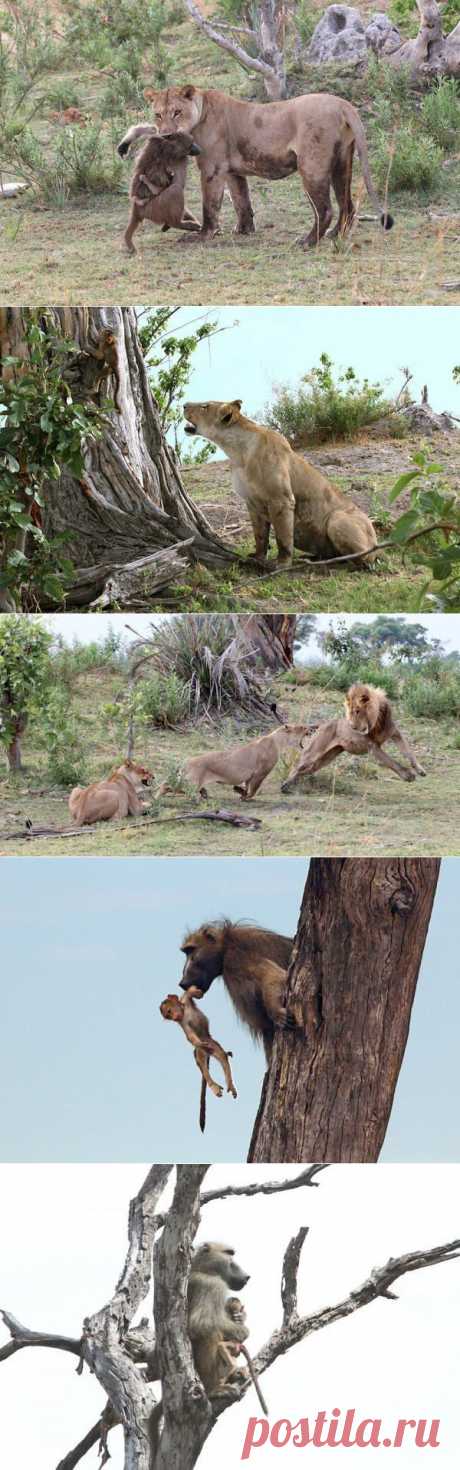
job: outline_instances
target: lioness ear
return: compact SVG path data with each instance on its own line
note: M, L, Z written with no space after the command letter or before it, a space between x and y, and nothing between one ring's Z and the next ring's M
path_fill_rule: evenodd
M242 400L233 400L231 405L235 407L239 410L241 410L242 406Z
M228 425L232 423L237 417L237 415L241 408L242 400L235 400L225 406L225 410L221 417L221 423Z
M192 100L196 93L196 88L193 84L189 84L181 87L181 95L188 100Z
M146 88L143 92L143 95L145 99L152 102L156 102L157 99L160 95L160 93L150 88Z

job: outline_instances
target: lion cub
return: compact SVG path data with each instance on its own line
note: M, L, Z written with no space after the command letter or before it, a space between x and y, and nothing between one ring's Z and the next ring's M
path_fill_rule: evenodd
M127 760L108 777L92 784L86 788L76 787L71 791L68 804L71 815L76 825L91 824L101 821L115 820L130 815L140 815L147 807L140 801L139 794L143 786L148 786L153 779L153 773L146 768Z
M241 413L241 399L230 402L188 403L184 405L187 434L200 434L224 450L233 468L234 489L246 502L254 533L256 556L263 562L267 557L271 526L274 530L278 551L278 564L288 566L292 561L294 546L315 557L325 558L356 553L356 560L349 565L368 567L373 558L367 555L363 561L361 553L371 551L377 544L376 532L368 516L347 497L334 487L324 474L292 449L287 440L278 432L256 424Z

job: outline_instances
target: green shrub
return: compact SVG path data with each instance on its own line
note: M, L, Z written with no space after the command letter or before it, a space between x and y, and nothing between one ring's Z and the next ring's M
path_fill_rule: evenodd
M364 379L361 383L352 367L337 371L327 353L322 353L318 366L302 377L299 386L293 389L286 385L276 388L274 400L265 410L266 423L283 434L293 443L319 443L333 438L350 439L363 427L377 421L391 406L383 395L382 385Z
M39 725L39 743L46 750L47 756L48 773L52 782L65 786L76 784L87 778L85 749L81 724L69 709L68 691L59 687L51 689L41 714Z
M17 167L36 195L45 202L60 207L72 197L84 193L100 193L113 191L119 185L122 175L122 163L116 154L115 140L111 140L108 148L101 126L90 123L57 130L50 147L45 148L29 127L9 126L0 138L4 161Z
M135 718L157 726L172 728L184 720L188 712L188 698L186 690L175 672L164 673L155 672L147 678L140 681L136 688L136 711Z
M391 0L389 11L390 18L400 27L405 37L414 37L417 33L419 25L419 17L413 0ZM446 36L460 22L460 0L446 0L442 7L442 17L443 31Z
M432 89L424 96L421 107L421 114L422 124L426 133L446 152L458 148L460 136L460 91L458 83L454 78L438 80Z
M439 191L440 174L443 158L442 150L431 136L420 130L416 131L407 124L392 132L378 130L373 151L373 171L377 187L383 194L388 186L390 195L405 191L415 193L430 192L431 196Z
M381 665L377 660L355 660L349 659L336 665L323 663L312 666L309 670L309 678L311 682L323 688L328 688L346 691L354 682L369 683L383 688L390 698L397 697L399 689L399 679L395 670Z
M261 709L265 688L245 639L241 637L237 620L232 615L224 616L216 614L202 615L191 614L186 619L175 615L153 629L152 646L152 665L165 677L174 671L187 700L189 711L230 710L238 706L246 713Z
M63 111L70 107L75 107L80 108L82 104L82 98L72 79L64 77L62 81L53 83L53 85L47 92L45 100L51 109L59 111Z
M431 719L447 717L460 717L460 674L446 672L437 680L428 679L423 672L415 672L406 676L404 683L403 699L405 705L411 714Z

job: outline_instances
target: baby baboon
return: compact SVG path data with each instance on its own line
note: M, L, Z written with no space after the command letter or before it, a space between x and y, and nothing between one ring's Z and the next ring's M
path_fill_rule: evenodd
M111 376L115 379L114 406L119 414L122 410L120 399L120 364L119 349L116 335L111 329L105 328L100 332L96 343L89 343L87 348L73 355L63 369L63 378L69 385L75 398L99 398L102 385Z
M208 1057L214 1056L220 1063L224 1072L227 1089L235 1099L237 1094L233 1081L229 1060L232 1053L224 1050L219 1043L211 1037L207 1017L195 1003L194 996L201 996L201 990L192 986L181 1000L176 994L169 994L160 1005L160 1012L164 1019L176 1021L182 1028L187 1039L193 1047L195 1059L202 1076L199 1119L201 1131L204 1132L206 1120L206 1086L210 1087L215 1096L219 1098L223 1097L223 1088L212 1079L209 1069Z
M247 1320L244 1305L238 1297L232 1297L227 1300L227 1312L235 1324L240 1326L240 1339L238 1343L228 1342L221 1344L221 1352L225 1350L229 1356L229 1364L242 1353L246 1360L251 1378L255 1388L264 1414L268 1416L268 1408L260 1387L259 1381L252 1358L243 1339L249 1334L243 1330L247 1327Z
M266 1057L270 1061L275 1026L305 1029L303 1017L286 1008L284 1001L287 973L291 958L294 940L259 927L234 924L229 921L205 924L187 934L181 947L186 959L180 986L185 991L197 986L205 994L215 978L221 976L239 1016L249 1027L254 1037L263 1041Z
M133 236L142 220L147 219L162 226L164 232L172 227L189 231L200 231L200 224L185 207L184 196L188 155L199 155L200 149L191 136L185 132L160 135L153 124L144 124L130 128L118 147L119 154L125 157L133 144L142 138L147 140L138 157L130 187L131 212L123 243L130 254L136 253L133 243Z
M223 1343L239 1345L249 1334L246 1323L241 1321L241 1314L226 1311L229 1292L244 1288L250 1277L242 1270L234 1259L235 1252L232 1248L217 1242L210 1242L197 1247L193 1254L188 1290L188 1328L192 1345L195 1368L204 1385L207 1395L211 1397L222 1389L235 1369L234 1355L228 1347L224 1350Z

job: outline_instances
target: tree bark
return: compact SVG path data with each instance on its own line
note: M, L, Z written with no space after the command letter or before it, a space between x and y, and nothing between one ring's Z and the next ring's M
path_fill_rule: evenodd
M307 1034L277 1032L251 1141L249 1162L307 1161L376 1162L383 1143L408 1036L411 1012L441 863L434 859L313 859L310 864L287 987L288 1006L301 1008Z
M275 669L292 667L294 659L294 644L297 619L296 615L252 615L245 621L244 628L245 636L248 642L259 650L266 666Z
M26 726L26 720L18 721L14 736L7 750L7 755L9 770L13 772L17 772L22 770L21 736Z
M107 427L101 438L88 441L84 478L80 480L65 466L58 480L48 482L44 498L44 532L50 540L65 533L67 554L76 567L75 580L67 595L68 606L84 606L101 595L107 606L126 594L129 605L139 604L142 583L149 604L149 575L153 580L150 595L170 579L169 571L181 576L184 564L178 554L183 544L186 562L198 560L211 567L225 567L235 560L235 554L213 532L206 519L184 489L175 455L165 439L157 407L151 392L138 334L135 311L131 307L47 308L41 316L41 325L50 338L50 352L57 333L77 343L82 351L92 350L103 328L111 328L117 339L121 377L117 395L120 411L107 412ZM0 336L0 354L26 355L24 340L24 310L13 308L2 314L4 321ZM110 378L103 395L109 397L113 389ZM153 555L162 552L163 562L153 561Z

